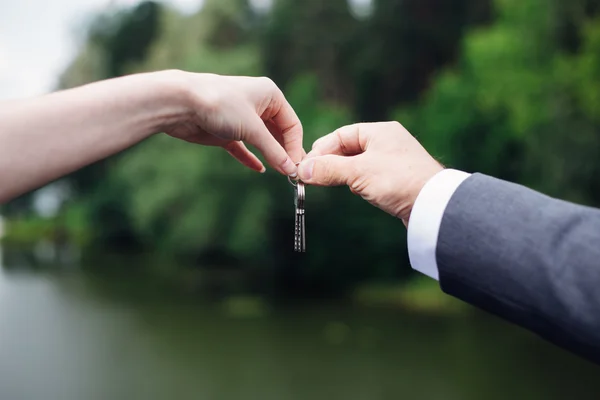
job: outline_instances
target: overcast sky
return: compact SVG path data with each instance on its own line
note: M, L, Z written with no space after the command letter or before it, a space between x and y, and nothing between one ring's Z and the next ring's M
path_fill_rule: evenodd
M59 75L76 53L78 42L77 34L92 13L105 9L111 5L136 5L140 0L0 0L0 100L24 97L45 93L54 88ZM171 0L164 3L170 3L185 12L192 12L198 9L203 0Z
M78 39L90 16L111 6L133 6L141 0L0 0L0 100L6 99L27 97L48 92L54 88L60 74L74 57L79 44ZM168 3L187 13L196 12L204 0L164 0L163 3ZM371 0L348 0L359 16L370 8ZM258 8L269 7L273 0L250 0L252 5Z

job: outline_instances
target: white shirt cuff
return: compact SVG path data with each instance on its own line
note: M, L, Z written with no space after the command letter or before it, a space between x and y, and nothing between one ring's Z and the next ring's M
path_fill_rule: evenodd
M436 259L436 248L441 223L447 205L455 191L470 174L461 171L450 169L446 169L438 173L427 182L419 194L414 204L409 221L408 232L408 247L409 257L412 268L434 279L439 280L439 272Z

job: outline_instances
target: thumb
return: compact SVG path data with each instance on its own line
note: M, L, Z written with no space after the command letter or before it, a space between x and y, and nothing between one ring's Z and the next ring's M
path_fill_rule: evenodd
M353 161L355 161L353 157L346 157L334 155L326 155L322 156L318 156L306 159L300 163L298 170L299 178L305 183L318 186L334 186L347 185L353 177Z

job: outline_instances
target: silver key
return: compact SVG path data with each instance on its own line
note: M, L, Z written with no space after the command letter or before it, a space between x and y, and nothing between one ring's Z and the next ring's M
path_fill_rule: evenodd
M305 211L304 207L305 199L305 185L300 181L296 181L298 182L292 184L295 186L294 196L295 212L295 224L294 247L294 251L299 252L306 252L305 233Z

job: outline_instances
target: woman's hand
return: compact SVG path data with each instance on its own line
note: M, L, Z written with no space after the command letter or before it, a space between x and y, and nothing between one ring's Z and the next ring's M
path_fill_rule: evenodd
M302 147L302 139L303 135L301 123L279 88L269 78L240 77L190 73L178 71L167 71L178 84L180 92L179 97L186 111L168 125L164 130L171 136L198 144L222 147L243 164L263 173L264 167L258 158L246 148L243 142L253 145L263 154L267 162L280 173L295 176L297 168L294 163L301 161L305 153Z
M299 120L281 92L273 82L266 78L232 77L176 71L157 72L132 75L99 82L30 99L2 102L0 109L0 204L78 169L124 150L156 133L165 132L174 137L195 143L222 147L245 165L257 171L264 171L264 166L242 143L247 142L263 153L268 163L281 173L294 176L297 170L294 162L299 162L305 154L302 148L302 128Z

